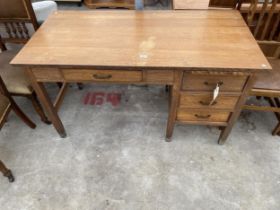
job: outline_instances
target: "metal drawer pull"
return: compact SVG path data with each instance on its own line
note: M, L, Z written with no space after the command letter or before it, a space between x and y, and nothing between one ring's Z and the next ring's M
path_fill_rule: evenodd
M95 74L92 76L96 79L108 79L112 78L112 75L101 75Z
M202 119L207 119L211 117L211 115L201 115L195 114L195 117Z
M223 83L224 82L220 81L217 83L210 83L206 81L205 80L204 85L218 86L216 85L221 86L223 85Z
M213 106L217 104L217 102L215 101L213 102L211 101L211 102L204 102L204 101L199 101L200 104L204 106ZM211 102L212 102L212 103Z

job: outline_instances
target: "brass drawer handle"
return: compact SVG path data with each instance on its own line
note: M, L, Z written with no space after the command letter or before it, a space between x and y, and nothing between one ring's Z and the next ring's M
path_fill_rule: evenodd
M213 103L209 102L208 103L203 101L199 101L200 104L204 106L213 106L217 104L217 103L215 100Z
M201 115L195 114L195 117L198 118L203 119L207 119L211 117L211 115Z
M220 81L217 83L210 83L206 81L205 80L204 85L210 86L208 85L214 86L218 86L216 85L221 86L224 84L222 83L224 82Z
M108 79L112 78L112 75L101 75L95 74L92 76L96 79Z

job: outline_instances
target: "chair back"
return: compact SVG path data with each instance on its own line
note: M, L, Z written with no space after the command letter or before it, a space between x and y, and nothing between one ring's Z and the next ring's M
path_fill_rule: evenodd
M232 9L236 8L237 4L238 4L239 0L210 0L209 3L209 7L213 7L226 8L234 8Z
M39 26L30 0L0 0L0 40L4 43L26 43L30 36L31 30L36 31Z
M247 19L247 22L253 33L253 34L257 40L271 40L280 41L280 32L280 0L265 0L261 3L260 4L258 0L251 0L249 11Z
M264 52L268 57L279 58L280 56L280 0L244 0L240 2L240 10L255 38L257 40Z

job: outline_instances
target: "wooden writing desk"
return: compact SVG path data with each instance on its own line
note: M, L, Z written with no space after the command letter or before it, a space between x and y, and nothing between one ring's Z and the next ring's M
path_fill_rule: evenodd
M54 13L40 28L14 59L10 62L15 65L25 66L34 88L47 112L50 119L61 137L65 137L66 133L62 123L57 113L57 108L52 104L43 84L45 82L95 82L137 84L161 84L170 86L170 108L167 126L166 136L169 141L172 135L175 122L194 124L212 125L221 127L220 144L225 141L241 111L241 107L245 101L245 97L252 84L253 73L267 70L271 68L239 13L235 11L147 11L143 12L129 11L97 11L85 12L67 11ZM212 93L218 83L220 87L220 92L217 100L210 105Z

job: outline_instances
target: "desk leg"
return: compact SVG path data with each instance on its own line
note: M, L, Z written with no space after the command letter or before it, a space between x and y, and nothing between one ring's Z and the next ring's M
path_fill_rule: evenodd
M180 90L182 79L183 71L175 71L174 82L173 86L171 86L170 93L169 112L168 120L167 124L166 137L166 141L170 143L171 139L173 132L176 119L177 111L179 100L180 94Z
M63 125L52 102L51 101L44 86L41 82L37 82L35 77L31 69L28 69L26 70L31 82L34 89L41 103L44 107L48 115L48 116L52 123L55 128L61 137L64 138L66 137L66 133Z
M230 118L227 126L222 129L218 142L220 145L224 144L232 129L234 124L240 115L242 108L246 101L248 94L251 89L254 82L254 80L253 75L249 76L249 77L243 90L243 94L241 95L239 100L233 113Z

